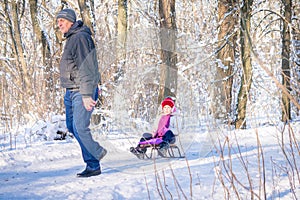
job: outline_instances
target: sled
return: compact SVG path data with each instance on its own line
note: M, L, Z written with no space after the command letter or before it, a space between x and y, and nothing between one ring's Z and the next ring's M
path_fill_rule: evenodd
M145 144L140 146L143 148L145 148L148 150L144 153L139 153L130 151L140 159L153 159L155 154L160 156L164 158L183 158L185 157L181 152L179 148L176 144L169 144L169 146L167 149L166 155L161 155L159 152L159 145L153 144ZM150 153L148 153L149 151L150 149Z

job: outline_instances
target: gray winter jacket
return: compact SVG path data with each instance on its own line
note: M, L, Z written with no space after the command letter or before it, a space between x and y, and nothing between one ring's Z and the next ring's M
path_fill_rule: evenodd
M67 39L62 57L60 63L60 74L61 86L65 88L78 89L83 96L92 96L93 92L100 80L100 74L98 69L98 65L96 52L94 43L91 36L91 32L89 28L83 24L81 20L75 22L68 32L64 34Z

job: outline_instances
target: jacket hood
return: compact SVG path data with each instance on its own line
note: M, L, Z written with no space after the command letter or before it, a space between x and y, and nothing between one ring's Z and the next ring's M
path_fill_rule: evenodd
M80 20L79 20L75 22L71 27L68 32L64 34L64 37L68 38L69 37L74 34L78 32L85 32L89 34L90 35L92 35L92 33L90 29L90 28L85 25L82 24L84 23Z

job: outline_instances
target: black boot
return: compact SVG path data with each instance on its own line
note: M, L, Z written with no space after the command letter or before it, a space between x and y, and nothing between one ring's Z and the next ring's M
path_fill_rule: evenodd
M130 152L132 153L140 159L144 159L144 155L145 151L142 151L141 148L137 147L136 148L132 147L130 147Z
M167 157L168 147L169 149L169 143L166 142L162 142L160 145L159 149L158 150L158 154L162 157Z
M100 168L95 170L90 169L86 168L85 170L80 173L77 174L77 177L89 177L99 175L101 174L101 170Z

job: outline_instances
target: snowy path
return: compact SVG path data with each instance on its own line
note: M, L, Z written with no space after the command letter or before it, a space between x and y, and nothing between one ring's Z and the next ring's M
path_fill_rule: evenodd
M88 178L77 178L76 174L84 169L84 164L81 158L80 150L75 140L47 142L33 145L26 148L20 148L16 150L9 150L0 152L2 159L0 162L0 185L0 199L106 199L141 199L141 195L148 199L147 184L148 184L151 198L155 199L159 198L156 188L155 179L155 171L154 167L158 170L167 169L171 164L175 168L181 168L187 165L184 159L179 160L159 158L154 165L152 160L139 160L122 147L121 143L127 143L128 139L108 140L103 139L101 144L107 148L109 152L102 162L102 175ZM145 177L148 183L146 184Z

